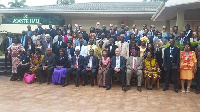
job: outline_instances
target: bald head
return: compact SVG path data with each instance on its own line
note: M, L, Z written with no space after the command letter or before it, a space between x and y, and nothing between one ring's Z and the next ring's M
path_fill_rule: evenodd
M115 53L117 57L120 56L120 49L118 47L115 51Z

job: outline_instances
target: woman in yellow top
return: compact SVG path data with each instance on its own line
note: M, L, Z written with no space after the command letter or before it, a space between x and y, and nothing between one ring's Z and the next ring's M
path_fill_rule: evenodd
M101 40L97 43L99 44L96 48L94 54L94 55L98 57L99 61L102 57L102 52L104 48L103 47L104 42Z
M180 56L180 75L182 90L180 91L185 92L184 86L185 80L187 80L187 90L186 92L190 92L190 88L192 80L194 77L194 73L196 73L197 69L197 61L196 56L194 51L190 51L191 49L191 45L192 44L189 43L185 44L185 51L181 51Z
M143 71L145 75L147 81L148 87L147 85L147 90L152 90L152 87L156 80L160 78L160 75L161 71L155 58L153 58L153 53L152 51L148 51L147 54L146 58L143 60ZM150 85L150 79L152 79L152 83Z
M149 39L145 36L141 38L140 37L141 42L142 42L140 47L139 45L140 51L140 57L142 57L146 49L147 48L146 43L149 43Z
M44 58L44 55L41 55L41 49L37 48L35 54L34 53L30 61L31 63L30 67L30 71L33 73L36 73L34 72L38 69L36 68L41 65Z

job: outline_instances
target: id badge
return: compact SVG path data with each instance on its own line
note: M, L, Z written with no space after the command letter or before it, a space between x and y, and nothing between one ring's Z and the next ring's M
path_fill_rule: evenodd
M185 58L185 60L189 60L189 58Z
M172 57L174 56L170 55L171 58L174 58Z

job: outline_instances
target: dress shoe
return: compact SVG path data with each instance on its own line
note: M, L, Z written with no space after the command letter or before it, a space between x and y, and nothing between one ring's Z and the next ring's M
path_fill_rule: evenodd
M65 82L62 87L64 87L68 85L68 82Z
M140 93L142 91L140 86L138 86L137 89Z
M200 91L198 90L195 91L196 94L200 94Z
M22 81L22 78L18 78L17 81Z
M125 93L127 91L125 87L122 87L122 89Z
M77 83L74 85L77 87L79 87L79 84Z
M94 85L92 82L91 84L92 88Z
M169 90L168 89L168 88L164 88L163 91Z
M107 86L106 90L110 90L111 86Z
M173 90L177 93L178 93L178 89Z
M82 86L86 86L85 82L83 85L82 83Z
M127 90L130 90L130 86L128 84L127 86Z
M50 82L47 82L47 85L50 85Z
M11 78L10 81L15 81L16 79L15 78Z

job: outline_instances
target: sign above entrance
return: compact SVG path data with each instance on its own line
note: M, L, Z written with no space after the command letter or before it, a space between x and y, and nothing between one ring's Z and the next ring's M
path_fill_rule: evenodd
M40 17L28 17L27 13L26 15L25 13L23 17L13 17L12 19L12 23L15 24L35 24L40 23Z

